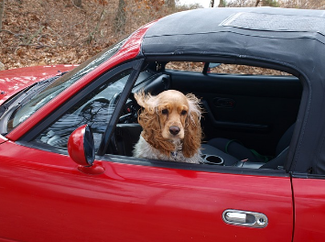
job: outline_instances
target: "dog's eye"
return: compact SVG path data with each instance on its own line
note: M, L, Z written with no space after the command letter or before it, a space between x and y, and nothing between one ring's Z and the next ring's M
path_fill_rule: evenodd
M162 112L162 114L167 115L168 113L168 109L164 109L160 112Z
M186 115L187 113L187 111L186 110L182 110L181 115Z

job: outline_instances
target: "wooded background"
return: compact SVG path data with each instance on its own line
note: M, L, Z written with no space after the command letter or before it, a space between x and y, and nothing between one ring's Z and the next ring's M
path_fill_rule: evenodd
M202 6L198 4L189 6L180 6L178 0L0 0L0 70L29 66L63 64L80 64L90 57L127 36L144 24L153 20L172 13ZM218 1L210 0L210 7L259 7L264 6L306 8L325 9L325 0L222 0Z

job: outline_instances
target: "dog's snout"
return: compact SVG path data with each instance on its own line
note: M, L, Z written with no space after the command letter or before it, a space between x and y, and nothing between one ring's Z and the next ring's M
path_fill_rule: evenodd
M176 126L171 126L169 129L169 130L172 135L176 135L180 132L180 128Z

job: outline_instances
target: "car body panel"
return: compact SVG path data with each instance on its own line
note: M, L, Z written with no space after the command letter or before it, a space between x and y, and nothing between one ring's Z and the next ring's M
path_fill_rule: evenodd
M95 161L104 167L105 173L98 175L91 175L80 172L77 165L67 156L20 146L10 141L0 145L0 159L3 167L0 174L1 192L1 236L12 240L35 241L138 241L214 241L218 239L230 241L246 240L253 241L290 241L293 227L293 214L290 179L288 176L273 177L229 174L178 169L172 169L99 160ZM222 219L222 213L227 209L234 209L264 213L268 218L269 222L266 228L252 228L226 224ZM4 150L11 150L4 155ZM18 226L20 233L16 233Z
M320 242L324 240L324 222L323 224L324 217L325 195L325 182L323 179L311 178L293 178L292 180L294 196L295 206L295 227L294 242L313 241L317 242L318 241Z
M25 88L35 83L36 82L41 81L54 76L71 70L78 65L53 65L51 66L38 66L21 68L2 71L0 73L0 105L7 99L20 91Z

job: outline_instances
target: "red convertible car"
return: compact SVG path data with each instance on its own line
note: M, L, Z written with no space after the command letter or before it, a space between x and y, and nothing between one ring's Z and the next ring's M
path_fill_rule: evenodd
M99 54L80 66L54 66L25 68L0 72L0 241L190 241L263 241L292 242L325 241L325 111L325 69L323 64L325 53L325 11L272 8L222 8L189 10L164 17L141 28L126 39ZM203 163L195 164L132 157L132 151L142 129L137 120L139 107L133 96L140 91L155 95L170 89L196 94L204 110L201 125L204 135L202 142Z

